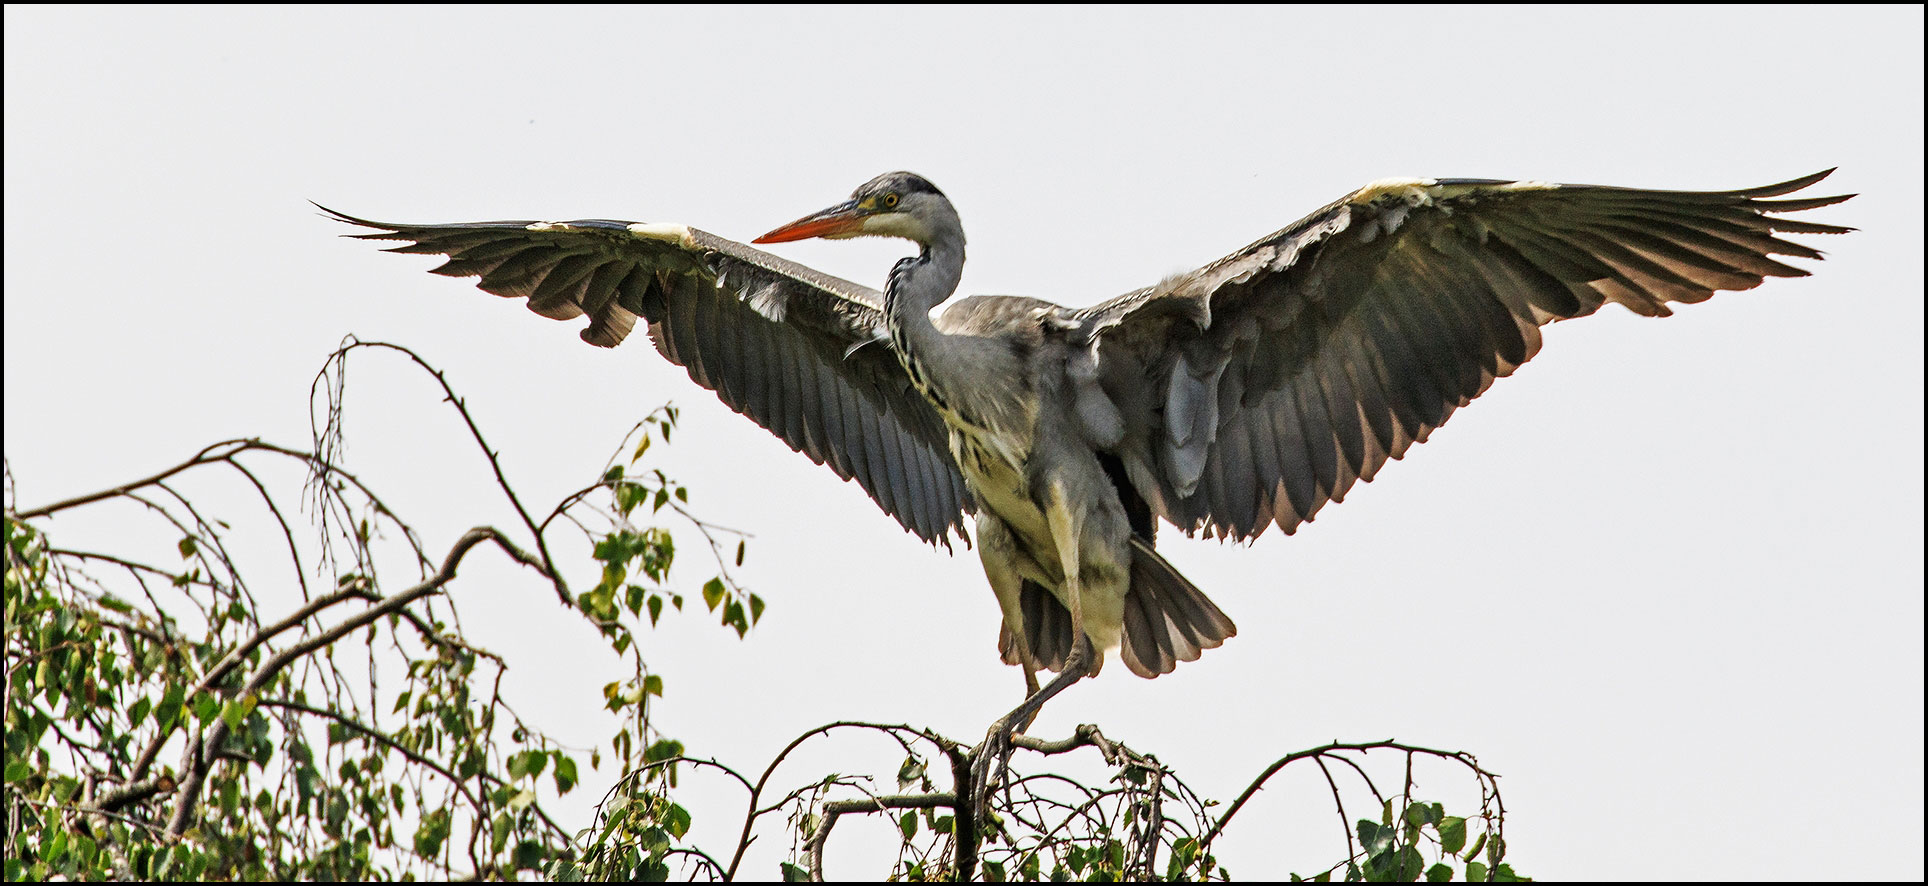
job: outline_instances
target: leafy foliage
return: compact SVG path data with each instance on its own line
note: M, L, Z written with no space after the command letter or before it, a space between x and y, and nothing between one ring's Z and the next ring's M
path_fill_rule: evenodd
M10 486L5 523L7 879L379 879L464 876L510 878L574 856L573 835L543 809L542 800L575 790L585 761L518 716L495 689L506 662L462 637L454 567L477 546L491 546L538 574L636 669L631 688L609 693L623 727L610 747L619 766L640 767L651 749L674 744L649 727L647 699L664 695L663 679L646 671L633 638L648 598L681 600L667 585L675 548L666 528L632 526L627 518L643 501L682 509L689 493L653 470L640 482L621 480L622 469L564 501L518 545L499 530L479 526L459 538L437 566L411 528L340 464L340 427L348 353L374 347L404 354L448 387L441 375L404 348L351 342L334 355L315 385L327 398L313 453L253 440L225 440L160 474L40 508L16 509ZM283 538L297 593L290 599L258 595L230 549L236 533L199 502L218 497L195 486L202 474L224 472L245 482ZM57 547L34 519L132 502L164 532L176 533L165 563ZM573 597L547 552L546 536L559 517L583 530L604 562L603 583ZM275 468L290 461L303 469L316 532L300 543ZM664 408L637 426L631 468L674 427L675 412ZM729 626L743 633L763 607L725 574L716 579L729 602L753 612ZM449 399L486 455L491 452L451 389ZM396 559L413 566L404 579L390 580ZM585 504L597 492L610 496L606 509ZM712 527L701 526L715 548L725 544ZM590 749L586 765L601 766L602 750ZM311 563L327 584L310 587ZM503 494L527 516L505 480Z
M689 512L689 491L644 461L654 443L670 441L678 415L666 406L639 422L595 481L560 502L539 522L524 505L464 404L441 373L404 347L349 341L331 357L313 386L322 417L310 452L251 439L218 442L162 473L38 508L17 508L9 464L4 528L6 879L516 879L535 874L562 881L741 876L747 847L781 819L794 838L789 858L771 873L790 881L821 878L836 823L847 815L888 815L902 841L890 877L905 880L1085 881L1230 879L1212 847L1236 814L1273 775L1298 760L1355 772L1362 785L1332 792L1342 822L1348 796L1369 791L1381 814L1346 828L1346 859L1309 878L1383 881L1510 880L1497 780L1469 755L1386 742L1326 745L1281 757L1222 811L1161 764L1086 726L1059 742L1017 736L1014 769L980 809L971 764L984 751L910 725L834 722L804 732L753 778L652 728L652 706L666 697L665 679L642 660L636 636L689 607L672 573L679 547L664 519L679 522L706 541L717 572L695 592L723 628L745 638L766 607L731 575L746 557L742 538ZM586 827L558 822L543 806L603 767L605 747L567 748L521 717L496 689L508 662L464 637L456 567L480 547L527 568L623 660L630 675L603 686L604 705L620 725L605 748L619 776ZM522 523L515 534L479 525L453 541L439 559L363 480L343 468L341 433L349 355L367 349L402 355L434 378L493 470L497 487ZM104 553L61 547L37 520L129 503L166 542L158 559L123 550ZM748 794L739 838L726 855L688 844L692 815L678 799L682 772L721 773ZM893 775L808 774L786 790L777 773L802 744L858 732L888 738ZM292 579L265 585L258 557L229 550L242 535L206 507L215 494L192 485L208 474L237 480L263 511L241 527L278 534ZM1481 806L1463 818L1413 796L1415 757L1460 765L1480 786ZM596 568L593 585L572 594L549 545L562 526L579 529ZM1021 770L1028 759L1097 754L1109 776L1102 782ZM1387 799L1364 764L1372 753L1404 757L1405 789ZM313 533L290 526L286 467L299 466Z

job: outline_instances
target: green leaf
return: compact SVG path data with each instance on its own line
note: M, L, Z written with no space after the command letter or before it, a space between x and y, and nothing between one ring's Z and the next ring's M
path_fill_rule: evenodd
M1425 866L1424 858L1417 847L1409 844L1401 847L1397 854L1397 863L1394 871L1396 879L1402 882L1416 881L1422 876Z
M702 591L705 602L710 611L714 611L725 596L725 588L720 578L712 578L703 585Z
M645 750L644 763L653 763L674 758L682 755L685 747L681 742L670 739L661 739L651 745Z
M651 594L647 601L647 607L649 611L651 625L654 626L658 623L663 607L663 597L659 594Z
M900 789L920 781L926 774L926 764L915 756L911 756L904 760L897 775L897 783Z
M197 553L197 544L195 539L191 536L185 536L177 544L177 548L183 560L192 558Z
M1449 855L1456 854L1464 848L1466 837L1466 826L1464 817L1446 816L1441 818L1438 824L1442 850Z
M204 723L212 719L221 710L221 703L212 693L202 692L197 695L193 702L195 715L197 719Z
M915 837L918 827L917 813L913 810L907 810L900 816L898 824L904 840L909 841Z
M174 722L181 717L181 706L187 695L187 688L175 683L160 698L160 707L154 708L154 720L164 731L174 727Z
M780 864L780 879L784 882L810 882L808 869L792 863L784 862Z
M764 601L756 593L749 596L751 619L752 624L759 622L765 607Z
M1200 847L1198 840L1192 837L1183 837L1176 841L1172 847L1173 858L1178 862L1181 867L1189 867L1196 856Z
M553 774L553 779L559 794L567 794L578 782L578 772L576 762L571 758L557 753L556 764Z
M258 700L253 693L246 693L239 698L228 701L222 708L221 717L228 725L231 730L238 730L245 722L249 714L253 712Z
M663 679L658 675L648 675L644 677L643 686L645 694L659 697L663 697Z
M1507 864L1502 863L1493 869L1493 882L1529 882L1531 878L1520 876Z
M1443 863L1439 863L1434 865L1426 871L1426 881L1434 883L1451 882L1454 872L1451 867Z
M1412 804L1406 808L1403 818L1407 824L1417 828L1428 824L1430 810L1426 804Z
M672 804L665 813L662 820L664 828L675 838L680 839L688 832L691 824L691 815L680 805Z
M1357 823L1357 833L1365 853L1369 857L1381 854L1392 842L1394 831L1390 826L1383 826L1361 818Z
M450 815L446 809L438 809L424 816L421 827L416 832L414 842L417 852L424 857L432 858L440 854L442 846L450 832Z
M507 843L513 832L513 820L506 812L496 816L492 824L491 854L500 855L506 847Z
M1478 862L1467 862L1465 872L1465 879L1469 882L1482 882L1486 880L1487 868L1485 864Z

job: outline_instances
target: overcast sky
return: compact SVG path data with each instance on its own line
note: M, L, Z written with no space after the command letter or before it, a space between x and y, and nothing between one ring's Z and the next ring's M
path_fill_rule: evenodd
M1652 321L1616 308L1550 330L1541 356L1293 538L1271 532L1247 548L1161 535L1161 550L1239 623L1237 638L1156 682L1113 668L1053 701L1033 732L1058 737L1082 721L1173 766L1200 793L1228 801L1270 760L1330 740L1397 739L1473 752L1504 777L1511 862L1537 878L1922 878L1923 293L1922 8L855 10L662 8L210 10L7 7L5 14L5 451L25 506L145 475L229 435L306 445L308 382L344 334L407 344L450 373L527 499L550 502L590 481L627 426L665 400L683 407L684 430L657 463L690 485L703 516L755 534L741 579L770 602L763 624L743 643L693 616L651 634L647 656L669 685L658 723L697 753L756 768L800 730L837 718L907 722L971 741L1020 698L1020 675L996 659L997 610L973 553L950 558L907 535L861 493L715 401L640 340L609 352L580 344L577 330L352 240L303 201L397 222L599 217L686 223L742 240L833 202L879 171L917 170L951 196L971 238L962 292L1019 293L1083 306L1219 257L1373 179L1396 175L1522 178L1669 188L1734 189L1840 166L1816 191L1862 196L1804 217L1863 229L1807 242L1829 252L1810 279L1778 280ZM515 524L430 384L393 362L364 356L350 404L350 463L440 550L471 524ZM472 639L509 657L512 701L581 746L608 740L599 687L622 675L600 642L528 575L478 565L456 589ZM1220 857L1244 879L1322 869L1339 857L1324 784L1302 773L1279 780L1237 821ZM780 254L879 288L901 242L784 244ZM726 784L689 779L698 843L732 840L738 797ZM791 784L837 769L891 775L899 758L880 744L798 762ZM830 855L833 877L880 874L889 831L849 826L850 849ZM136 543L66 519L49 527L75 547ZM750 870L771 874L787 840L771 833ZM707 576L693 537L680 580L690 591ZM1461 798L1459 776L1441 770L1421 792Z

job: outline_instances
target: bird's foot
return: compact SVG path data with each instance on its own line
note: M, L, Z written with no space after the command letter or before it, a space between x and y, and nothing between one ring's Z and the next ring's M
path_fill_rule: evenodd
M969 790L971 801L981 822L987 819L991 794L997 786L1005 784L1008 777L1010 759L1013 749L1013 716L1007 715L993 724L982 744L973 751Z

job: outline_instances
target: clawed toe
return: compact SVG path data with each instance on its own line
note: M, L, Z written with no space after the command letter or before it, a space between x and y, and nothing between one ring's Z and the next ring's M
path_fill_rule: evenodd
M984 742L975 750L971 770L971 800L981 816L989 810L989 799L996 785L1003 784L1008 776L1009 762L1013 748L1010 717L1001 719L991 727Z

